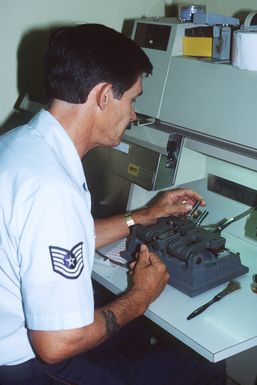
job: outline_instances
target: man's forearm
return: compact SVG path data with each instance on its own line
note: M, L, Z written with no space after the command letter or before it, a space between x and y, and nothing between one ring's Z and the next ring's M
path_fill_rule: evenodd
M99 248L108 244L116 241L125 237L129 234L129 229L127 223L126 223L124 214L120 214L122 215L117 215L109 218L99 219L95 219L96 243L96 248ZM132 216L135 224L142 224L147 225L153 223L156 219L151 215L151 211L148 209L141 209L139 210L133 211Z
M41 359L46 362L52 364L59 362L70 357L86 351L96 346L108 338L120 328L133 319L143 314L148 304L144 300L144 294L136 291L131 291L107 305L95 310L95 315L94 322L87 326L75 329L54 331L30 331L30 335L33 346L36 352Z
M99 219L95 220L96 243L96 248L99 248L108 244L116 241L125 237L129 234L129 229L124 218L124 215L117 215L109 218Z

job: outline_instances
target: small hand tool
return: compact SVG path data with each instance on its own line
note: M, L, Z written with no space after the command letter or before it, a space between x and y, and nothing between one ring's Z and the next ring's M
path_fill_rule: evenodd
M202 227L215 233L219 233L219 234L227 227L231 224L239 220L257 209L257 206L253 206L255 207L251 207L245 211L238 215L234 217L229 218L225 218L215 224L206 225L202 226Z
M240 283L236 281L230 281L226 287L226 288L216 295L210 301L193 311L187 318L187 320L189 320L195 317L201 313L211 305L216 302L220 300L225 296L230 293L240 288Z

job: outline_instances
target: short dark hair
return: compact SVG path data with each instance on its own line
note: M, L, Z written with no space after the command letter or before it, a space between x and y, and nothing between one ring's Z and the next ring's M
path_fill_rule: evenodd
M147 77L152 71L152 65L149 59L142 49L132 40L123 34L101 24L78 24L80 25L68 26L59 28L52 33L47 47L45 51L44 74L45 91L50 99L55 98L76 104L85 102L91 90L98 84L102 82L106 82L112 84L112 90L115 98L120 99L124 92L130 88L137 80L139 76L145 74Z

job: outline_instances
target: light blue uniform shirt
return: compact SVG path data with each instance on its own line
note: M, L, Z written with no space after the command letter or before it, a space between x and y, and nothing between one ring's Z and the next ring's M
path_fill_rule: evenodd
M12 365L24 362L35 356L28 339L27 329L38 330L58 330L76 328L92 323L94 314L91 275L95 246L94 222L91 213L91 202L80 158L70 137L58 122L49 112L43 110L26 125L19 127L0 137L0 365Z

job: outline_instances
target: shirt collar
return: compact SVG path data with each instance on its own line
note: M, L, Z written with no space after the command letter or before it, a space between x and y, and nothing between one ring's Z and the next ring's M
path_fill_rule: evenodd
M76 148L73 142L68 134L59 122L55 118L52 114L45 110L41 110L38 114L33 117L30 123L44 138L46 142L59 161L66 170L70 176L78 185L84 189L88 190L86 182L83 168L82 163Z

